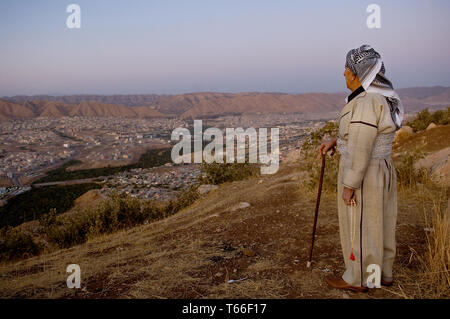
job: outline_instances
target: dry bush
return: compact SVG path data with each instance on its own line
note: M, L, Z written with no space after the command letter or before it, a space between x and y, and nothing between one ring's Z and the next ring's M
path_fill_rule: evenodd
M431 182L428 176L426 169L417 169L413 166L417 161L425 157L425 154L420 148L416 147L416 148L402 156L401 160L395 164L397 179L399 186L409 188L420 183L422 184Z
M54 223L50 225L43 225L43 228L50 241L56 244L61 248L67 248L84 242L90 238L96 237L102 234L112 233L125 228L130 228L148 222L154 221L176 213L191 204L198 198L197 187L194 186L181 193L176 199L171 201L165 205L158 205L152 201L143 203L127 194L120 194L115 193L107 200L101 203L96 208L88 208L77 214L65 216L55 219L48 217L42 218L46 223L49 219Z
M51 249L53 245L60 248L68 248L85 242L91 238L154 221L173 215L194 202L199 196L196 185L178 194L177 198L166 203L158 203L154 201L143 202L126 194L112 194L109 199L100 203L95 207L88 207L74 214L57 216L56 212L53 208L48 213L41 216L39 220L40 224L37 234L46 239L46 246ZM10 261L16 259L27 258L39 254L44 247L35 241L32 234L21 229L15 228L3 228L0 232L0 260Z
M418 113L416 117L412 120L406 123L407 125L413 128L414 132L420 131L426 129L429 124L434 123L438 125L446 125L450 124L450 106L445 110L438 110L431 114L427 108Z
M41 248L39 244L34 241L32 234L26 231L18 229L12 228L3 228L0 232L0 260L13 260L17 259L30 257L39 254Z
M218 163L214 162L210 164L203 162L201 168L202 174L199 178L199 182L203 184L219 184L231 181L236 181L245 179L249 177L257 174L258 170L258 166L254 164L246 163Z
M338 128L338 124L334 122L327 122L323 127L311 132L310 136L305 141L302 146L302 152L304 156L302 163L302 169L310 174L310 178L307 184L307 189L313 191L317 190L320 175L321 165L321 157L318 151L320 144L327 138L333 137L337 135ZM339 162L339 155L337 154L331 157L327 156L326 161L326 166L323 181L323 191L333 193L337 191L337 182Z

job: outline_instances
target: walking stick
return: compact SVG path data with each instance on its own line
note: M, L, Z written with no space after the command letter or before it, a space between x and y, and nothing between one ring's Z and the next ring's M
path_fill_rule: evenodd
M310 246L308 259L307 263L307 267L308 269L311 265L313 249L315 237L317 223L319 207L321 195L323 180L324 171L325 167L325 162L326 154L321 154L322 159L321 164L321 170L320 175L319 184L316 202L314 220L312 234L311 242Z

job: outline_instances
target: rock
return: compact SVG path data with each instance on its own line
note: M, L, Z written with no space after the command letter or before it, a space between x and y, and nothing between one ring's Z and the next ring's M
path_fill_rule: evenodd
M411 137L414 133L412 128L408 126L402 126L396 133L394 139L394 143L397 143L406 140Z
M256 254L255 252L247 248L242 248L242 250L241 250L243 254L250 257L254 257Z
M231 208L231 211L235 211L239 209L244 209L250 206L250 204L246 202L241 202L235 205Z
M431 154L420 160L415 163L414 167L415 169L424 168L428 170L431 174L431 178L436 182L440 184L445 187L450 186L450 146L437 152Z
M209 193L210 191L218 189L218 187L217 185L207 184L203 184L198 187L198 193L201 195Z
M286 163L293 163L298 162L301 158L301 153L299 149L295 149L290 151L286 154L286 157L284 161Z
M437 125L436 124L432 122L433 123L430 123L426 129L427 130L429 130L437 127Z

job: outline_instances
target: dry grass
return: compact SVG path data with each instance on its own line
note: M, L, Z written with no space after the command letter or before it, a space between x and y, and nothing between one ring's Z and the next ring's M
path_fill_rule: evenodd
M405 228L411 235L407 244L398 240L399 250L397 261L394 267L396 271L396 288L384 288L404 299L418 298L450 298L450 275L449 271L450 261L449 219L445 209L448 199L448 188L441 188L419 184L419 185L408 189L404 189L400 192L399 205L406 206L409 210L408 220L409 227Z
M335 191L325 191L322 196L312 269L307 269L305 265L309 245L316 194L316 190L305 186L306 176L299 163L281 165L278 173L271 176L252 177L247 180L225 183L176 214L149 224L90 239L81 245L48 253L15 263L0 264L0 297L9 298L267 298L342 298L344 292L328 288L323 279L328 274L341 275L344 269L340 243ZM398 197L397 256L394 266L395 283L393 287L372 290L366 294L346 292L351 298L449 298L449 217L444 214L448 199L448 189L439 188L427 183L400 188ZM73 263L79 264L82 272L82 289L72 290L66 287L66 266ZM232 209L239 202L247 202L251 205L244 209ZM240 282L228 283L229 279L244 279ZM434 230L428 233L425 228Z
M448 215L441 212L441 205L435 201L429 217L426 213L426 224L430 232L427 232L427 243L425 255L424 257L418 259L421 261L425 276L425 281L428 285L429 289L432 293L432 297L450 297L450 231L449 227L450 221Z
M327 193L323 194L312 270L305 267L315 201L315 192L302 187L304 174L297 165L281 167L279 173L273 176L251 178L247 180L220 185L219 189L210 193L179 213L159 221L127 230L90 239L87 243L0 267L0 297L67 298L342 298L342 292L327 288L323 278L330 273L340 274L344 270L340 248L335 194ZM399 279L400 287L393 287L391 291L378 289L367 294L347 293L353 298L402 298L403 279ZM82 290L69 290L65 284L67 276L65 269L71 263L79 264L82 271ZM411 228L399 228L399 241L417 247L411 240ZM415 224L410 215L410 208L404 202L401 206L402 223ZM243 201L252 205L244 209L232 210L233 205ZM399 261L408 258L409 251L400 250ZM254 252L253 257L243 253L244 248ZM229 279L238 279L247 278L240 282L228 283ZM396 271L403 267L401 261Z

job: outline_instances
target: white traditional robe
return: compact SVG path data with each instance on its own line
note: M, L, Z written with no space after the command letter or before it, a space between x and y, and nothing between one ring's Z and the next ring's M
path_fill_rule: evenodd
M339 121L338 149L341 154L338 177L338 206L341 244L346 268L342 278L351 286L367 286L367 278L370 274L366 268L371 264L379 265L384 278L392 278L392 268L396 250L395 232L397 212L396 172L390 155L396 127L391 117L389 105L382 94L365 92L361 87L361 92L344 106L340 114ZM354 220L354 232L351 223L352 208L345 204L342 198L342 191L344 186L354 189L356 196L356 206ZM351 250L351 234L354 235L353 247L354 261L350 260Z

